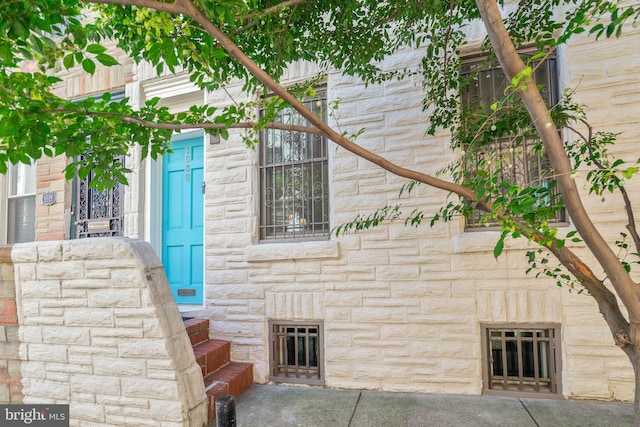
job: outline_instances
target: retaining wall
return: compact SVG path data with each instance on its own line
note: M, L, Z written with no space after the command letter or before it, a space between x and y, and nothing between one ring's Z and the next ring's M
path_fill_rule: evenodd
M70 404L70 426L99 425L146 426L201 426L206 424L206 398L200 368L197 364L178 309L172 297L162 265L147 243L123 238L100 238L96 239L26 243L14 245L10 252L15 274L15 289L19 345L14 340L9 347L20 353L13 366L20 365L25 404ZM2 296L10 294L8 250L0 251L0 271L2 275ZM5 307L12 305L8 296L4 301Z

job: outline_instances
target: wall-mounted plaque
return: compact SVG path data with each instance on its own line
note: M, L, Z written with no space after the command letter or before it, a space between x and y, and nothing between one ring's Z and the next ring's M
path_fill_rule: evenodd
M44 192L42 196L42 204L45 206L50 206L56 203L56 193L54 192Z

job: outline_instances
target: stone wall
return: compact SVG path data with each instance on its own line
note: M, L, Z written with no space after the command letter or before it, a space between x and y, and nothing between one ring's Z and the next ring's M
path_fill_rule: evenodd
M259 195L258 156L244 147L238 131L228 140L207 148L207 188L212 190L205 205L206 279L207 310L215 337L234 341L234 359L254 361L254 379L258 382L269 381L268 320L323 321L324 328L325 379L327 386L405 391L478 394L482 392L481 325L486 324L561 324L561 392L565 397L631 400L633 391L633 370L624 353L615 344L591 297L557 287L555 281L524 274L528 266L525 252L531 248L526 241L507 241L503 255L496 261L492 252L500 232L490 230L466 231L463 219L413 229L397 223L321 242L260 243L258 235ZM327 76L328 102L340 99L340 109L328 120L346 134L366 128L356 143L404 166L432 174L453 159L447 131L427 136L421 81L410 79L366 86L354 78L333 71ZM579 88L575 96L588 105L593 124L603 131L626 131L615 150L634 162L637 155L637 91L640 86L639 30L628 27L621 39L593 43L593 39L581 39L558 52L563 84ZM402 203L407 214L415 207L431 214L448 201L446 193L423 186L416 187L409 196L397 197L405 181L331 144L329 150L331 226L335 226L389 204ZM617 194L600 198L585 194L585 204L612 243L624 226L624 210ZM417 66L422 52L406 50L384 62L385 71ZM316 71L307 65L293 67L284 79L285 84L297 82ZM600 274L597 264L582 245L571 247ZM208 95L216 105L225 104L224 93ZM638 194L640 187L637 179L628 183L631 194ZM578 175L579 188L583 187L584 170ZM573 230L569 224L561 232Z
M15 404L22 403L23 399L21 382L18 331L18 322L13 265L11 259L11 246L0 246L0 404Z
M15 267L15 280L18 309L21 366L24 403L70 404L71 425L201 426L206 423L207 412L203 381L181 318L172 296L161 264L147 243L119 238L101 238L70 241L41 242L14 245L11 256Z

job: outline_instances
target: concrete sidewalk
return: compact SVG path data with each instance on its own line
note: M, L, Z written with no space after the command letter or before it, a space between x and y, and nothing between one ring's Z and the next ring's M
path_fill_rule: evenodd
M633 426L633 404L564 400L511 398L488 396L446 395L381 392L255 384L236 401L238 427L446 427L478 427L482 426L529 427L620 427Z

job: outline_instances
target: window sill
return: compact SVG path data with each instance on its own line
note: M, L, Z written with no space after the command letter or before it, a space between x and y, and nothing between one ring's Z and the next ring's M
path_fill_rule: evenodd
M247 247L246 254L247 262L262 262L307 259L337 258L339 255L339 246L337 241L328 241L309 241L282 243L274 243L254 245Z
M452 240L454 253L492 252L500 236L500 231L499 227L491 227L487 229L472 228L467 229L462 233L453 236ZM504 244L504 250L529 250L538 246L524 238L506 238ZM574 229L567 223L552 224L557 227L562 227L557 236L562 237ZM566 245L573 248L585 246L583 242L572 242L567 239Z

